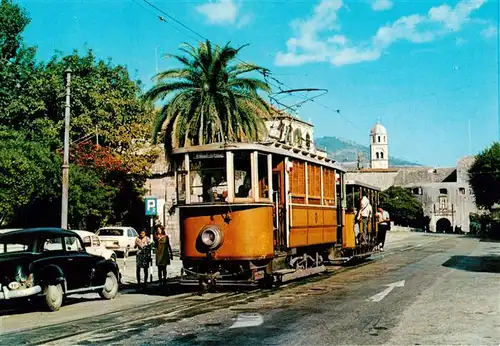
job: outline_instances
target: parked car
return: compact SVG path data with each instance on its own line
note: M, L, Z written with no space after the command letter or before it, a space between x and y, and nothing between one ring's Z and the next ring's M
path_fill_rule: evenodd
M0 230L0 300L33 297L40 297L47 307L53 311L58 311L62 304L64 296L76 293L98 292L102 299L113 299L118 291L119 268L115 262L87 253L81 239L77 233L59 228L34 228L32 229Z
M94 255L99 256L112 260L116 262L117 257L114 251L107 249L101 241L98 235L94 233L86 231L80 230L72 230L79 235L83 242L83 244L87 252Z
M138 251L134 248L135 244L135 240L138 236L137 232L134 228L128 227L121 227L116 226L112 227L104 227L99 229L96 233L99 237L106 248L114 251L123 255L127 250L131 253Z

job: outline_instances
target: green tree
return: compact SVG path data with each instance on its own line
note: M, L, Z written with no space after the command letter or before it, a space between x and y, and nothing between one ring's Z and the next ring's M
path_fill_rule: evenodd
M404 226L421 227L425 226L422 205L412 194L403 188L392 186L380 194L380 206L385 210L389 212L391 220L396 224Z
M31 203L33 199L44 194L51 188L48 183L53 172L53 164L55 160L55 156L49 149L38 143L28 141L23 134L12 130L6 131L0 131L0 224L11 220L18 211L24 208Z
M69 67L73 70L71 88L71 153L69 211L69 223L74 227L97 227L106 222L124 222L141 227L144 222L142 198L144 183L152 163L157 158L158 152L148 144L157 112L151 104L142 100L141 83L132 79L125 67L97 59L90 49L81 54L76 51L66 56L57 54L47 62L37 62L35 58L36 48L24 45L22 32L31 20L22 7L8 0L0 0L0 221L16 227L43 226L58 226L60 222L61 190L61 165L65 92L65 70ZM88 144L83 150L78 144Z
M475 198L476 205L480 207L488 210L495 204L500 202L500 143L496 142L476 156L475 160L469 170L469 179Z
M156 77L158 83L145 94L146 99L154 102L167 99L167 103L161 109L156 119L153 134L153 138L156 143L158 133L165 127L165 148L168 155L173 148L225 141L255 141L265 132L264 119L269 115L270 109L266 101L259 95L259 91L270 92L270 86L260 79L241 76L249 72L264 70L258 66L244 63L232 64L242 47L235 49L227 44L223 47L213 47L209 40L196 47L187 44L180 49L185 55L169 55L182 64L182 67L160 72Z

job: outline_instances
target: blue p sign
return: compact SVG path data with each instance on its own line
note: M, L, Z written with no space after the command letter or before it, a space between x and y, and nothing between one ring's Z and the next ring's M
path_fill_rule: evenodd
M145 215L148 216L156 216L157 214L157 199L153 197L147 197L149 198L145 198Z

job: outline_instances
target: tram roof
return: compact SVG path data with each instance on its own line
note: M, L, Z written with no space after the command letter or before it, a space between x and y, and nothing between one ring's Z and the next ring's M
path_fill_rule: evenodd
M315 153L300 149L284 144L276 142L264 142L262 143L215 143L203 145L179 148L174 150L172 154L192 153L210 151L228 151L247 150L265 152L267 153L281 155L313 163L324 166L330 167L342 172L346 172L345 168L344 168L334 160L328 157L323 157Z
M373 185L367 184L366 183L354 180L348 180L344 183L347 185L351 185L358 186L370 189L377 191L381 191L381 189L380 188Z

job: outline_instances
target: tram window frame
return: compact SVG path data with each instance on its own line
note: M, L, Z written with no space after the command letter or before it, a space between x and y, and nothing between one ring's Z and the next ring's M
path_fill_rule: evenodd
M258 178L257 176L258 186L258 196L260 201L270 201L271 197L269 193L269 171L272 169L269 166L269 155L265 153L257 152L257 172Z
M336 206L337 191L336 180L336 170L332 168L327 167L323 167L322 172L323 178L323 206Z
M176 186L176 195L177 203L182 204L186 203L187 198L186 179L187 174L188 176L188 171L185 166L185 158L184 154L174 157L174 162Z
M233 152L233 175L234 197L234 202L246 202L254 200L255 193L257 186L254 186L253 181L253 166L254 164L253 151L245 150L238 150ZM238 197L239 189L246 184L247 184L246 188L251 187L248 191L248 195L243 197L239 196ZM246 172L247 174L242 178L243 182L240 184L236 183L240 178L236 172ZM243 167L248 163L247 169L236 169L240 167Z
M190 158L189 177L190 181L189 188L190 200L190 204L225 203L228 198L229 189L227 169L227 157L224 152L202 152L198 153L191 153ZM199 185L195 185L195 177L195 173L201 181ZM201 189L201 194L196 193L196 189ZM210 186L206 189L204 188Z

